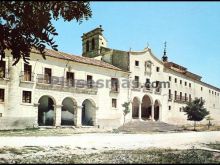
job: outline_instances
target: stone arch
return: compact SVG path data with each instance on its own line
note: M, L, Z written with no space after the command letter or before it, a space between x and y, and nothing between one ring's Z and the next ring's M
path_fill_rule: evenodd
M76 100L70 97L67 97L63 99L62 104L61 119L61 125L74 125L77 123L74 123L74 120L76 113L75 113L77 109L77 104Z
M44 95L45 96L41 96L38 102L39 103L38 108L38 125L41 126L54 126L55 124L55 108L56 102L54 98L52 96Z
M95 121L96 110L96 106L95 102L91 99L87 99L83 101L82 106L82 125L88 125L93 126Z
M138 97L134 97L132 103L132 118L138 118L139 116L139 109L140 101Z
M148 95L144 95L142 99L141 110L141 117L143 120L150 119L151 119L152 115L152 98Z
M160 112L161 108L161 104L159 100L155 100L154 105L154 120L157 121L160 119L160 114L161 116Z

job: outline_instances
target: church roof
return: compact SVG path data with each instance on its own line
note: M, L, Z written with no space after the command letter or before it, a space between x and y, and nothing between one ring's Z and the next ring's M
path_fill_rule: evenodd
M45 51L45 55L51 57L57 58L60 59L69 60L75 62L91 65L92 65L105 68L121 71L124 71L119 68L112 65L103 61L94 59L92 58L85 57L69 54L62 52L49 49L46 49ZM34 53L36 53L40 54L40 52L36 50L32 49L33 54Z

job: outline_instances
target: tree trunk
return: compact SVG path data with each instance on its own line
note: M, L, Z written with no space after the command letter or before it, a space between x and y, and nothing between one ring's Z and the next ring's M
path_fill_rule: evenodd
M196 121L194 121L194 131L196 131L196 128L195 130L196 126Z

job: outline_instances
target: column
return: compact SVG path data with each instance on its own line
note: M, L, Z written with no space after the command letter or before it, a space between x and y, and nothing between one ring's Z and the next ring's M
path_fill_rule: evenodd
M139 106L139 120L141 120L141 116L142 112L141 111L141 107L142 103L140 103Z
M151 113L152 119L152 121L156 121L154 119L154 104L152 104L151 112L152 114Z
M55 126L57 127L61 126L61 118L62 106L64 105L54 105L55 119Z
M94 107L93 110L94 108L93 115L93 125L96 126L97 126L97 112L99 109L99 107Z
M34 128L39 126L38 123L38 106L41 104L39 103L34 103L34 108L35 116L35 120L33 124Z
M75 110L74 118L74 122L77 127L83 126L82 125L82 106L77 106Z

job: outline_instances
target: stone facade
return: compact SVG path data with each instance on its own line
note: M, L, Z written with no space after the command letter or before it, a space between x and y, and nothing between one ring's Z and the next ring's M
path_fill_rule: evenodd
M31 128L41 126L49 126L58 127L66 125L80 127L86 125L96 126L102 128L116 128L122 125L124 120L122 103L131 102L130 107L131 111L126 117L126 123L135 119L146 120L161 121L173 124L184 124L188 123L186 116L182 111L182 107L186 105L186 101L192 100L196 97L205 99L206 103L205 105L214 119L213 123L220 124L220 89L201 81L201 77L190 72L185 68L172 62L157 59L149 47L141 51L124 51L107 48L107 42L102 33L103 29L99 27L83 35L83 57L80 57L50 50L47 50L46 60L44 60L40 54L35 51L31 52L30 65L25 65L22 59L16 66L12 66L13 60L8 50L4 59L5 65L5 75L0 80L0 88L1 92L0 101L0 129L14 129ZM164 82L166 87L158 87L159 82ZM91 85L91 80L96 83Z

